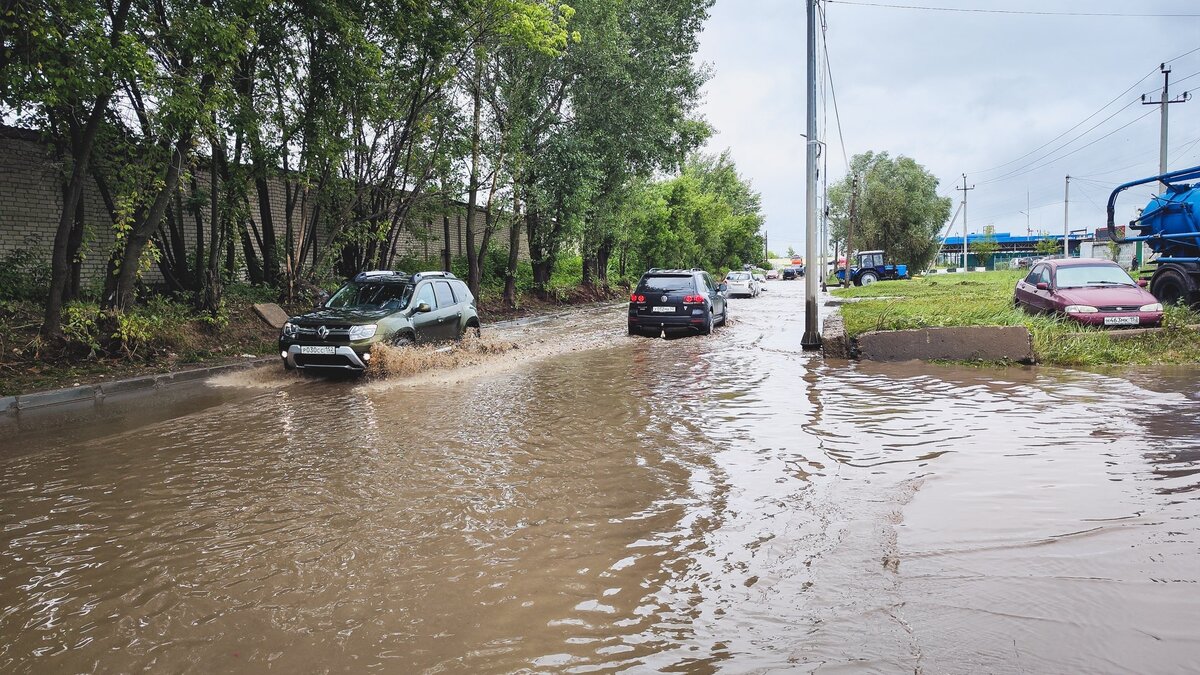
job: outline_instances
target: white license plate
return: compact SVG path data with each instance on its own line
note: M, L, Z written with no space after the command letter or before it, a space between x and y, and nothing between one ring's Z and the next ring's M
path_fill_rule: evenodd
M657 313L675 313L675 307L669 306L655 306L652 308L652 312Z
M311 355L331 355L335 354L335 346L300 346L300 354Z
M1104 325L1139 325L1140 321L1140 316L1110 316L1104 318Z

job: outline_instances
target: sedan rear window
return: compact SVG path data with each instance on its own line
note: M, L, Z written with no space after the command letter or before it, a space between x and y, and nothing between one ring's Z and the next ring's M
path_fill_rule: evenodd
M1136 284L1123 269L1115 265L1080 265L1059 267L1057 271L1057 288L1073 288L1103 286L1135 286Z
M658 276L644 278L638 286L638 291L644 293L688 293L695 290L695 284L691 276Z

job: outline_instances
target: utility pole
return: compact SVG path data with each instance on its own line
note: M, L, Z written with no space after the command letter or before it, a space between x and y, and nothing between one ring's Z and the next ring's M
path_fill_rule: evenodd
M1168 122L1168 104L1186 102L1190 97L1190 93L1185 91L1180 97L1173 100L1169 97L1169 76L1172 69L1164 63L1159 65L1164 78L1164 84L1159 101L1148 100L1144 93L1141 98L1143 105L1160 105L1160 150L1159 175L1167 174ZM1164 191L1167 183L1160 183Z
M1064 258L1070 258L1069 243L1069 223L1068 219L1069 207L1069 188L1070 176L1067 174L1065 185L1064 210L1064 232L1063 236Z
M805 275L805 330L801 342L802 349L809 350L819 348L822 341L819 328L817 275L811 273L812 262L817 259L816 212L818 139L817 134L816 93L816 0L806 0L807 12L807 110L806 207L806 262L810 273Z
M855 224L857 217L857 210L856 206L858 190L858 178L856 176L852 178L852 190L850 198L849 211L849 219L847 225L847 229L843 286L849 288L852 284L851 272L852 238Z
M962 206L963 220L963 240L962 267L964 272L967 271L968 259L967 232L967 191L975 189L974 185L967 186L966 173L962 174L963 183L963 187L954 189L963 192Z

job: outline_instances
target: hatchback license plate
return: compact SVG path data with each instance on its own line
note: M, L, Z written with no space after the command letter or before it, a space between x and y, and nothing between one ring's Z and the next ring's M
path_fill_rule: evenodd
M1104 318L1104 325L1139 325L1140 321L1140 317L1136 316L1110 316Z
M300 346L300 354L311 355L331 355L335 354L335 347L331 346Z
M652 308L652 312L659 313L674 313L676 307L670 306L655 306Z

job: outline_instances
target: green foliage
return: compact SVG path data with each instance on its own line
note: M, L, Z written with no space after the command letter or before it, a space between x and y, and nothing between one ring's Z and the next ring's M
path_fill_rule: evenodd
M996 240L992 228L989 226L985 231L984 236L981 240L977 241L969 246L970 251L975 254L984 264L984 266L990 267L994 256L1001 249L999 244Z
M889 260L906 264L913 269L925 269L936 255L940 242L940 233L950 214L951 199L937 196L937 179L913 159L903 156L893 159L886 153L869 152L852 157L850 175L829 188L831 238L845 243L851 214L850 207L853 197L857 219L854 225L851 244L857 250L882 249Z
M23 247L12 249L0 257L0 301L12 300L19 301L23 300L44 301L48 293L50 280L50 266L44 253L36 248L36 240L27 238Z
M1047 237L1038 240L1035 245L1035 249L1039 255L1053 255L1062 253L1062 239Z
M760 197L737 173L728 152L716 157L698 155L688 159L678 177L655 183L647 182L640 184L629 201L624 219L630 224L626 245L629 267L637 273L651 267L669 267L736 268L747 262L760 262L764 242L759 231L763 222Z

